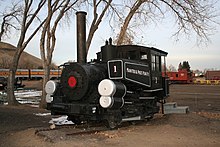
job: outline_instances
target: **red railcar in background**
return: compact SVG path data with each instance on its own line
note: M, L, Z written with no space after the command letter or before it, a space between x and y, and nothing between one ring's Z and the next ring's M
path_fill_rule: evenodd
M192 83L193 81L194 73L190 71L187 71L187 69L180 69L182 70L174 71L168 71L167 70L166 75L165 75L164 71L162 74L164 75L162 76L168 76L169 78L170 83L176 83L185 84Z

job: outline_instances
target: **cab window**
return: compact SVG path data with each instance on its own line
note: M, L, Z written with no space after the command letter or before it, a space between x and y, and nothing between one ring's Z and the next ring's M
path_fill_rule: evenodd
M151 57L151 67L152 71L155 71L156 67L155 69L156 65L156 58L155 60L156 56L152 54Z
M152 71L161 71L161 67L160 64L161 66L160 62L161 62L160 56L152 54L151 57L151 67Z
M156 60L156 71L161 71L160 62L160 56L155 56Z
M137 59L136 52L134 51L129 51L128 54L128 59L135 60Z
M147 53L143 52L140 53L141 57L141 60L147 60L148 58Z

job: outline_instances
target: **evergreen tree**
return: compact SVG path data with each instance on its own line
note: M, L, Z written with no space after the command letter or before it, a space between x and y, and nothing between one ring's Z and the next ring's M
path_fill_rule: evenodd
M182 68L183 69L187 69L187 71L190 71L190 66L188 61L183 61Z

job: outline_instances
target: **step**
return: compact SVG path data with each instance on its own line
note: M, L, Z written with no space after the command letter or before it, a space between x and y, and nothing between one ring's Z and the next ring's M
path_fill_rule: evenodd
M171 102L163 104L164 108L165 109L169 109L176 108L177 107L177 103L175 102Z
M138 116L134 117L126 118L122 119L122 122L129 121L141 120L141 116Z
M172 113L179 114L185 114L189 112L189 106L177 106L179 107L168 109L164 109L164 114L174 114Z

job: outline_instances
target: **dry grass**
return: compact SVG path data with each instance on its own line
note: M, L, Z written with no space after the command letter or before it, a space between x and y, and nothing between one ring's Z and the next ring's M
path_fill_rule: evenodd
M0 42L0 68L8 68L10 64L9 63L11 62L15 52L16 49L17 48L7 43ZM35 69L41 67L42 67L42 60L26 52L23 52L20 58L18 68L26 69L28 68L33 69L33 68Z

